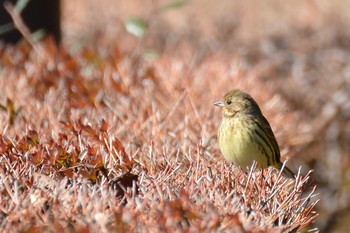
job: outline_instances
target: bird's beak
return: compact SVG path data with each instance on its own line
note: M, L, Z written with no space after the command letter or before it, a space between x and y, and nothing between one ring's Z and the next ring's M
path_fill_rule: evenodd
M223 101L219 101L219 102L214 103L214 105L220 107L224 107L224 105Z

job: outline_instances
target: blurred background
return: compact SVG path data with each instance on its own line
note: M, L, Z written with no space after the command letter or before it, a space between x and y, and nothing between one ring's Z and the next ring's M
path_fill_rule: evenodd
M294 167L302 165L304 170L315 169L315 180L321 200L317 208L320 215L314 225L324 232L349 232L350 212L350 86L350 1L342 0L325 1L279 0L251 1L227 0L216 1L212 0L162 1L158 0L104 0L102 3L94 0L61 0L60 5L61 12L60 17L56 16L56 22L53 32L57 41L68 48L73 53L83 47L94 46L101 50L117 49L122 54L137 54L147 59L155 59L167 55L190 57L193 62L200 62L205 57L213 54L225 57L224 61L231 63L230 58L237 60L246 73L274 86L274 90L288 102L287 112L301 112L300 124L304 127L292 129L287 125L283 125L290 136L283 143L283 153L287 153ZM57 33L57 26L62 30Z

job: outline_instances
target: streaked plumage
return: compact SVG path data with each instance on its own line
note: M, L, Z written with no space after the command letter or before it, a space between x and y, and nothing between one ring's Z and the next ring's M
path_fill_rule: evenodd
M226 160L235 164L243 168L250 167L255 159L257 166L261 168L272 166L280 170L282 166L280 159L280 152L278 144L269 123L263 115L258 105L250 95L238 89L230 90L224 97L224 100L214 104L222 108L222 112L223 118L218 133L219 146L222 153ZM294 178L294 174L289 168L285 167L283 171L284 175L290 178Z

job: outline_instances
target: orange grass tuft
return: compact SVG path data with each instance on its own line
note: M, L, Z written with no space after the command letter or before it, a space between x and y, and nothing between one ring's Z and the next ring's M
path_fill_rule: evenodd
M280 96L271 103L258 94L258 89L265 86L253 75L244 74L246 82L242 80L244 69L223 62L221 57L211 56L199 63L190 63L176 58L164 57L157 62L145 62L138 65L138 70L131 71L134 63L126 56L117 61L112 53L84 50L73 57L63 49L53 49L52 42L47 41L36 45L41 46L52 56L46 60L38 59L38 54L23 42L16 50L9 47L2 51L0 84L3 88L0 99L4 103L9 98L12 102L10 109L5 103L0 114L0 124L3 131L0 138L0 226L5 231L21 231L106 232L115 231L122 232L207 231L262 232L307 230L318 214L313 210L318 200L313 187L310 191L309 174L298 178L296 182L283 180L274 169L245 173L225 162L218 151L216 135L220 114L212 105L227 88L227 83L252 91L262 103L277 108L284 104ZM299 118L297 112L286 117L285 123L292 124ZM266 108L273 123L277 121L270 108ZM285 136L276 122L277 135L281 138Z

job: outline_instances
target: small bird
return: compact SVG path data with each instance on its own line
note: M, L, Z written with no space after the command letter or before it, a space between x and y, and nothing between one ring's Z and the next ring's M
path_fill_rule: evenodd
M238 89L230 90L224 97L224 100L215 103L216 106L222 107L222 120L218 132L219 146L222 154L226 160L245 169L253 164L253 161L257 161L257 168L265 168L272 166L280 170L283 165L280 160L280 152L279 147L273 132L269 123L262 113L256 101L248 94ZM290 169L285 166L282 173L286 177L295 179L295 175Z

